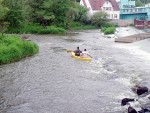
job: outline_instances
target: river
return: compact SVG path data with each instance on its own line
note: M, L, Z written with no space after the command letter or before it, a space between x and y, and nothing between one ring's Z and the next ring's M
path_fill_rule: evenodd
M104 38L99 30L86 30L84 31L77 31L64 36L58 35L31 35L30 38L32 41L38 43L40 50L39 54L33 56L22 60L18 62L0 66L0 113L122 113L120 104L122 98L129 97L129 98L137 96L131 91L131 87L136 84L144 85L150 87L150 51L149 49L150 39L145 40L133 43L115 43L113 38ZM85 47L93 57L93 61L89 62L77 60L71 57L70 53L67 53L66 50L74 50L78 45L82 51Z

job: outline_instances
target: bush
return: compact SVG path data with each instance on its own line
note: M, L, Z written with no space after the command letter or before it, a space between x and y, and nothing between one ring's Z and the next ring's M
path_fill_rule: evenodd
M33 55L39 51L39 49L37 45L35 43L24 40L21 40L19 37L11 35L3 35L5 36L0 35L0 64L4 64L20 60L22 58Z
M107 29L106 27L104 31L103 31L105 35L108 34L114 34L115 30L115 27L108 27Z
M92 24L99 27L104 26L102 25L106 23L107 22L108 22L107 16L109 15L105 12L101 11L102 12L97 12L92 16L91 20Z
M108 28L106 27L102 27L101 30L103 32Z
M134 26L134 24L132 23L128 26Z

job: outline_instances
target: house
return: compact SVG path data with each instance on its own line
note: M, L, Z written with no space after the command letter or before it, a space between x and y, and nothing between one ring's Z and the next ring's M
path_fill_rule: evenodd
M117 0L80 0L80 5L81 5L87 8L88 10L88 16L91 17L95 12L104 11L108 14L108 19L119 19L120 17L119 5L118 4L116 1Z

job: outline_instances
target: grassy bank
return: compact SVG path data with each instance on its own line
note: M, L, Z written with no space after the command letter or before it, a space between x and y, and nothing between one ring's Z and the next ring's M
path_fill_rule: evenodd
M67 33L67 30L84 30L93 29L97 29L99 28L90 24L85 24L77 22L71 22L73 23L69 23L71 24L66 28L54 26L46 26L45 28L42 26L38 24L25 24L24 27L20 28L8 28L5 33L17 33L21 34L25 33L30 34L63 34Z
M45 29L44 27L37 24L26 24L22 29L14 28L10 28L5 32L8 33L18 33L23 34L23 33L38 34L62 34L66 33L66 30L64 28L52 26L47 26Z
M2 36L0 33L0 64L5 64L20 60L20 59L36 54L39 50L38 45L32 42L20 39L18 36L10 35L6 35Z
M86 30L93 29L97 29L99 28L90 24L88 24L88 25L77 22L72 22L69 29L74 30Z

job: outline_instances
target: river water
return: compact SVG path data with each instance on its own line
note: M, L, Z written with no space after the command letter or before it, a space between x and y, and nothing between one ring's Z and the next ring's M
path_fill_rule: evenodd
M120 103L122 98L128 97L129 98L133 98L137 96L131 91L131 87L136 84L144 85L150 87L150 75L150 52L149 47L150 41L149 39L129 44L125 43L115 43L113 38L105 38L100 34L99 30L87 30L85 31L76 31L76 32L61 36L51 35L31 35L30 39L38 44L40 48L40 52L36 55L22 60L18 62L0 66L0 113L122 113ZM86 48L90 53L93 57L93 61L88 62L77 60L71 57L70 53L67 53L66 50L74 50L78 45L82 50Z

